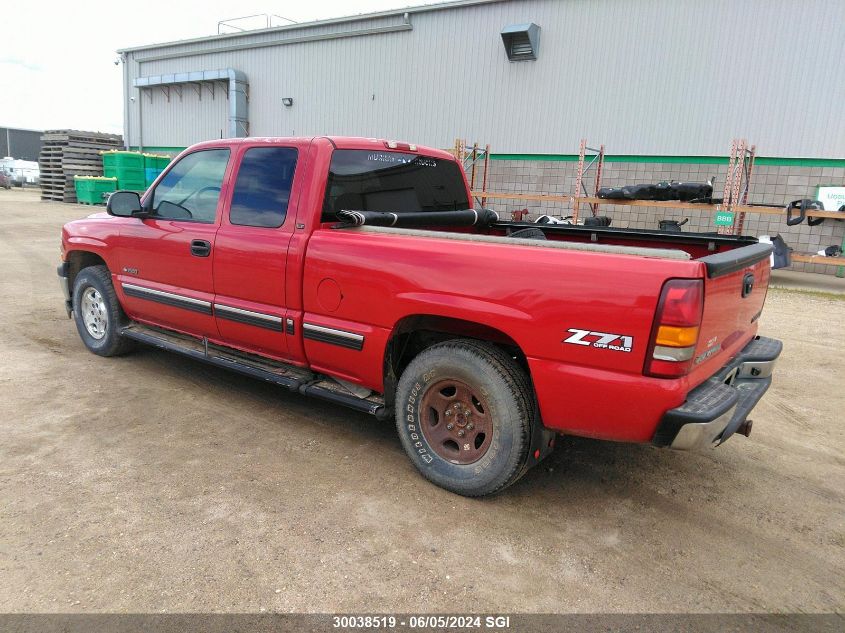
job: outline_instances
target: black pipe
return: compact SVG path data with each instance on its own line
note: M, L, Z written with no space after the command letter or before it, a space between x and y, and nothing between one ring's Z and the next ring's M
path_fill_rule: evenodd
M339 227L369 225L367 226L406 227L437 226L487 226L499 220L498 214L493 211L486 209L475 210L471 209L456 211L406 212L398 211L394 212L376 211L342 210L337 212L337 216L344 224Z

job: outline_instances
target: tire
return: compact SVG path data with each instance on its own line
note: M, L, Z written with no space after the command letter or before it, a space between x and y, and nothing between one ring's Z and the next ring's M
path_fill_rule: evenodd
M106 357L122 355L134 349L134 342L121 336L119 330L129 322L117 299L108 269L104 266L93 266L82 269L77 275L73 287L73 315L80 337L87 348L95 354Z
M397 388L396 403L396 425L404 449L420 473L434 484L460 495L472 497L494 494L512 484L523 474L528 455L536 408L533 390L527 375L506 353L490 344L468 339L458 339L431 346L413 359L402 374Z

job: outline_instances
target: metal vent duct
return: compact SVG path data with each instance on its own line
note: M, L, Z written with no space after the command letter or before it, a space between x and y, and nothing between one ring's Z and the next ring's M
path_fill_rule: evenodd
M531 23L511 25L504 28L501 33L503 42L509 61L521 61L536 60L538 55L540 28L537 24Z
M249 136L248 97L248 84L246 76L243 72L230 68L212 70L206 70L183 73L139 77L134 80L133 85L140 89L183 84L198 83L214 81L228 81L229 115L228 137L232 138Z

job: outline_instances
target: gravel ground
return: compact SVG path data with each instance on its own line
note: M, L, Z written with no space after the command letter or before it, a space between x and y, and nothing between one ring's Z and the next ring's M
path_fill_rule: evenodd
M827 612L845 609L845 461L843 457L845 301L824 295L771 290L760 333L784 339L785 347L772 388L754 412L754 433L706 454L684 454L650 448L563 437L553 456L502 495L481 501L460 498L426 483L406 460L392 425L150 348L117 360L88 354L63 312L55 273L61 224L91 211L86 207L40 202L34 192L0 191L0 343L0 611L94 612L211 611L786 612Z

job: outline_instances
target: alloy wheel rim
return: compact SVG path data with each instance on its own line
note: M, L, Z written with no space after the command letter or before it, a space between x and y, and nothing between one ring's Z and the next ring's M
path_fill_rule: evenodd
M105 302L101 294L96 288L89 287L84 290L81 301L80 306L83 322L88 333L91 337L97 340L101 340L106 334L108 325L108 315Z

